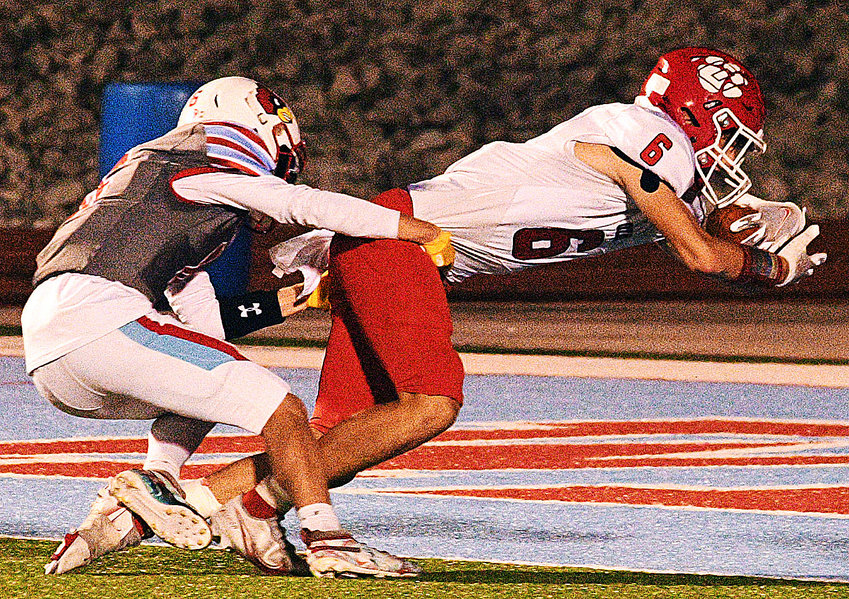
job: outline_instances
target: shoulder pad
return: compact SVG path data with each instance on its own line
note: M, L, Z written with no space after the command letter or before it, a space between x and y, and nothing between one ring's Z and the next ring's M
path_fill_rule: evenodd
M693 185L695 174L695 157L691 143L682 129L662 112L633 105L623 105L622 109L616 112L601 124L605 134L616 148L637 164L654 173L673 188L679 198Z

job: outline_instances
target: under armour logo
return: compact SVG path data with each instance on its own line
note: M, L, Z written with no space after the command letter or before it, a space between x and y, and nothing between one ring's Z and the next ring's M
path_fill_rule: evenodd
M240 312L240 316L243 318L248 318L251 312L255 313L257 315L261 315L262 311L259 303L254 302L251 307L246 307L243 305L239 305L238 308Z

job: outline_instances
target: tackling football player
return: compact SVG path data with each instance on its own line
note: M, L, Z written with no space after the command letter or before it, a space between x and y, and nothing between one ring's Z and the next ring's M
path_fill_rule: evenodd
M433 225L353 197L293 184L305 161L296 118L279 95L249 79L231 76L203 85L188 101L174 131L130 150L85 199L78 211L64 222L38 258L33 291L22 314L27 369L41 395L67 413L85 418L154 419L145 469L121 472L101 491L85 523L67 536L46 567L46 573L61 574L109 551L135 544L152 532L171 544L196 550L210 544L212 532L205 519L188 504L177 480L179 468L215 423L233 424L263 437L272 477L299 509L309 568L314 575L416 575L417 566L359 543L343 530L330 503L323 466L303 405L281 378L243 357L235 347L156 310L203 266L216 258L250 217L313 228L328 228L347 235L432 242L441 232ZM219 513L216 534L234 543L242 542L244 509ZM304 573L308 567L292 553L288 571Z

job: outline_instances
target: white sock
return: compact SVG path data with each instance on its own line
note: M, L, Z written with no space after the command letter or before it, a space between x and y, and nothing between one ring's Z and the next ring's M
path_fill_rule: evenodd
M166 414L154 420L148 435L148 443L147 454L143 468L147 470L155 470L167 472L177 481L180 476L180 470L214 425L210 423L187 418L173 414Z
M313 531L332 531L341 529L341 524L332 506L326 503L316 503L298 508L297 513L301 524L301 528Z
M175 480L179 480L180 470L180 466L172 461L159 459L151 459L149 458L144 461L143 469L150 471L156 471L165 472L171 475Z
M155 470L167 472L177 481L180 476L180 471L183 464L187 461L192 453L181 445L160 441L150 433L148 435L148 448L146 457L143 467L146 470Z
M192 480L181 481L181 485L186 495L186 501L201 514L204 518L208 518L216 511L223 506L214 495L204 479L194 479Z

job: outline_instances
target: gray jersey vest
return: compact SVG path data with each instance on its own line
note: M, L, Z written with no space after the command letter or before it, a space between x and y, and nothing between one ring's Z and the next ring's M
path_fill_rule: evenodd
M171 191L170 178L188 169L209 167L204 130L199 126L176 129L159 138L133 148L102 181L94 197L85 201L78 212L63 223L47 246L37 255L37 269L33 279L35 286L48 277L67 272L89 274L120 282L141 292L154 303L161 299L169 282L213 260L232 240L249 213L224 206L195 204L179 198Z

